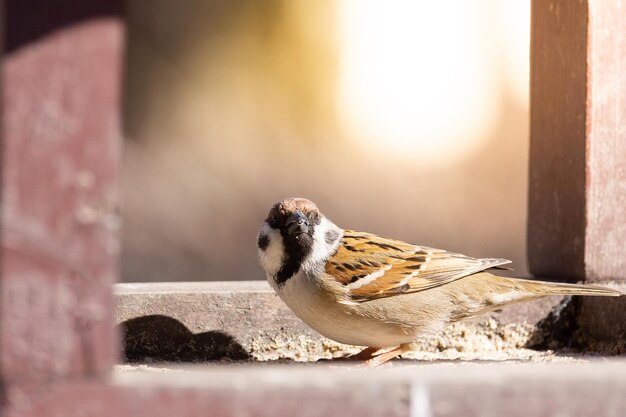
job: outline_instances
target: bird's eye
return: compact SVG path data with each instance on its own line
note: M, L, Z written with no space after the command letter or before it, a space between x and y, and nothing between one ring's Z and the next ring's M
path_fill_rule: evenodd
M278 222L279 218L277 214L273 214L271 217L271 221L275 223Z

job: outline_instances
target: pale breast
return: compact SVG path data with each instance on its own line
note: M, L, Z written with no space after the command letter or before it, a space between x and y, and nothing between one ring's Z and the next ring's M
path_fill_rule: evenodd
M407 295L401 300L379 300L352 305L339 303L331 298L314 279L308 278L303 273L298 273L279 287L272 278L268 277L270 283L280 297L300 319L323 336L341 343L361 346L390 347L418 340L423 333L431 333L429 320L420 312L419 304L424 304L414 295Z

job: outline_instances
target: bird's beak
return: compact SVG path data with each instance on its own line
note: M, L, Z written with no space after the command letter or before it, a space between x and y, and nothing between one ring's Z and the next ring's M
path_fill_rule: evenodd
M295 211L287 220L285 225L288 235L298 235L303 233L307 233L309 229L309 222L307 217L303 213L299 211Z

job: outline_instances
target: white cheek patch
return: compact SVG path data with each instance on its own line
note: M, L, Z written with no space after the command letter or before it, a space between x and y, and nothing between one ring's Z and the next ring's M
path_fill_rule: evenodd
M271 228L267 222L264 222L259 233L259 236L263 235L267 236L269 242L265 250L258 249L258 254L260 263L263 268L269 275L274 276L279 272L283 264L283 258L285 250L284 247L283 239L279 231Z
M302 264L303 269L307 270L314 267L331 256L337 249L343 236L343 230L338 227L329 220L322 216L320 223L315 226L315 230L313 236L313 245L310 255L305 258ZM334 241L328 242L326 238L328 232L333 232L337 237Z

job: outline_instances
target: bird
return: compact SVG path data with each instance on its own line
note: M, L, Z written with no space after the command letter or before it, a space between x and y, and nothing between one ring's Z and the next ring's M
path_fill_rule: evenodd
M257 235L258 258L269 283L277 294L300 319L320 334L339 343L364 347L360 353L351 355L350 359L363 360L367 366L378 366L402 354L419 348L421 342L443 330L447 324L474 317L513 303L538 299L545 296L562 295L621 296L621 291L599 286L551 282L499 276L494 272L512 262L501 258L475 258L457 253L383 237L370 233L342 229L321 213L313 202L304 198L286 198L272 206Z

